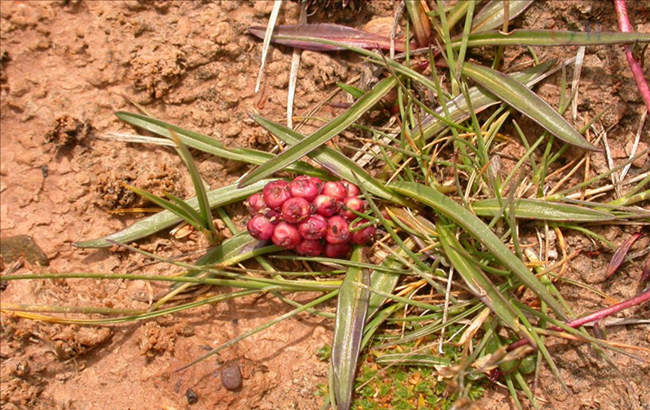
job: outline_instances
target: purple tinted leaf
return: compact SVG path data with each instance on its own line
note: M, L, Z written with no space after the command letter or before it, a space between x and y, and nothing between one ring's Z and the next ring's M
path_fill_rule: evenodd
M641 281L644 282L650 280L650 258L649 256L646 260L645 264L642 271Z
M623 262L630 248L642 235L641 233L636 233L629 238L617 249L612 258L609 264L607 269L606 278L608 278L615 273Z
M337 24L323 23L311 24L283 25L276 26L273 33L272 42L292 47L316 51L336 51L343 50L346 48L314 42L304 39L295 39L295 37L308 37L339 42L350 46L359 47L367 49L384 49L386 50L390 48L390 39L387 37ZM261 26L253 26L248 28L249 33L263 40L266 28ZM404 46L402 42L396 40L395 45L395 50L399 52L404 52Z

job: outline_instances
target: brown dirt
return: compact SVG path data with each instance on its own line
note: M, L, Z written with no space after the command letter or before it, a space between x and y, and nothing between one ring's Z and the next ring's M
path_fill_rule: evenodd
M144 106L153 116L210 135L227 145L269 149L272 145L267 134L248 120L247 113L254 109L273 119L283 120L291 52L284 48L271 48L262 94L253 94L261 44L244 33L248 25L265 24L273 1L78 1L29 2L0 1L0 133L0 233L2 237L30 234L49 257L48 268L26 263L15 272L157 272L146 258L117 249L81 250L72 247L74 241L93 238L119 230L140 216L110 214L106 211L145 205L122 187L125 182L160 193L191 194L191 185L178 157L169 149L106 141L98 137L109 131L133 131L115 119L114 110L136 111L126 98ZM4 408L186 408L193 391L199 401L192 408L318 408L317 384L326 383L327 365L316 358L316 351L331 338L332 322L308 316L281 323L181 373L172 372L209 349L288 310L273 299L262 297L205 307L186 313L143 323L105 328L55 325L2 316L0 355L0 405ZM548 371L543 371L537 393L549 401L548 408L632 408L650 403L649 367L618 354L611 354L622 373L615 372L589 350L558 342L551 347L572 394L563 393ZM636 129L642 105L619 47L589 47L580 90L579 126L606 107L615 107L601 121L610 131L610 145L620 154ZM12 303L144 308L153 290L138 282L59 280L12 282L2 292L3 304ZM611 1L535 3L517 22L519 26L562 29L583 29L586 22L599 23L602 30L617 30ZM361 71L352 56L304 53L295 105L301 115L333 89L333 84ZM638 292L641 260L626 264L615 279L604 281L598 275L610 256L583 236L569 236L570 245L594 251L592 257L577 258L566 276L592 284L621 300ZM231 184L246 167L198 153L201 173L212 188ZM178 240L162 235L140 242L140 248L167 256L197 251L206 245L197 235ZM311 18L360 26L374 16L391 16L392 1L372 2L359 14L321 13ZM609 329L610 339L648 347L650 338L647 326ZM589 312L601 305L591 294L566 285L562 290L578 314ZM241 367L243 386L233 391L223 388L219 376L222 367L236 363ZM495 387L478 406L496 408L507 406L507 393ZM635 227L602 228L600 232L617 245L635 231ZM557 104L559 77L540 87L541 95ZM636 30L650 32L649 22L639 22L643 5L629 4ZM295 4L285 4L279 21L296 22L298 9ZM542 56L570 57L576 49L539 50ZM606 168L602 156L592 156L596 173ZM623 316L649 317L648 306ZM636 252L648 246L647 235L632 248ZM232 206L235 219L242 227L243 211ZM511 52L505 63L515 65L521 55ZM4 271L17 266L5 261ZM324 116L337 110L327 106Z

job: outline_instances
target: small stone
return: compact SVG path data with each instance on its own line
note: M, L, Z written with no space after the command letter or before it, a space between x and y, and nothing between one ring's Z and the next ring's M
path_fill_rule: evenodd
M198 402L198 397L197 395L192 389L188 388L185 393L185 395L186 399L189 405L194 404Z
M236 390L240 388L242 383L242 377L240 368L237 362L231 362L224 365L221 370L221 381L224 388L231 391Z
M642 155L638 158L632 162L632 165L637 168L641 168L645 165L648 155L647 151L646 153ZM647 150L648 146L645 142L639 142L637 146L636 150L633 155L636 156L643 152ZM634 143L633 141L629 141L625 146L625 151L628 157L632 154L632 151Z

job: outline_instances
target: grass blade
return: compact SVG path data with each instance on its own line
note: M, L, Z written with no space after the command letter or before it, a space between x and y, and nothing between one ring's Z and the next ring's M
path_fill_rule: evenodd
M551 106L522 84L506 75L486 67L467 62L463 66L463 74L469 77L513 107L536 122L557 137L565 142L587 150L598 151L599 149L588 142L555 110Z
M75 242L75 246L82 248L96 248L113 246L114 242L121 243L131 242L140 239L174 225L182 221L181 217L168 210L165 210L149 217L143 219L118 232L97 239L79 242ZM211 207L218 207L241 201L263 188L270 180L264 180L257 183L241 189L233 185L228 186L207 192L208 201ZM187 204L198 210L198 198L193 198L186 201Z
M461 276L472 292L502 320L505 325L509 327L516 333L532 342L532 338L528 331L518 321L517 314L512 308L512 303L506 299L485 274L485 273L478 268L476 263L468 258L468 255L462 252L463 247L451 232L439 221L436 226L440 242L447 257L452 265Z
M535 199L516 199L513 204L514 216L521 219L527 219L553 221L597 222L610 221L616 219L616 216L604 211L564 203L547 201ZM487 216L492 217L503 214L503 207L501 207L497 198L474 201L471 205L474 212L480 216Z
M352 124L371 108L398 83L394 77L388 77L378 83L374 88L359 99L343 114L338 116L306 138L293 145L285 151L256 169L252 170L249 174L240 180L239 186L242 187L255 182L285 168L321 146Z
M371 176L354 162L341 153L325 146L321 146L308 155L333 174L352 183L357 184L357 177L366 190L379 197L400 204L405 204L402 200L392 192L382 183ZM282 125L265 119L259 115L251 114L252 118L265 129L288 144L296 144L300 141L305 138L305 136Z
M337 51L344 50L344 47L305 41L286 39L286 37L311 37L325 39L363 48L374 49L380 48L386 50L390 49L390 39L384 36L368 32L337 24L325 23L315 23L311 24L280 25L275 27L273 34L272 41L275 43L291 47L316 51ZM249 33L259 38L264 38L263 35L265 28L260 26L253 26L248 28ZM396 41L396 50L400 52L404 51L404 45Z
M267 25L264 37L260 65L256 82L255 89L255 94L259 91L261 83L263 76L266 59L271 40L274 27L282 4L282 0L275 0Z
M484 32L485 31L495 29L502 26L505 14L504 11L504 2L501 0L491 0L478 12L472 21L472 25L471 29L472 33ZM509 0L508 5L509 14L509 19L513 19L533 3L533 0Z
M357 364L368 305L369 292L367 286L370 281L368 272L358 268L350 268L340 288L339 293L331 357L332 384L329 389L334 392L338 409L350 409L351 401ZM355 247L351 259L357 262L362 259L363 247ZM366 286L359 286L360 283Z
M471 34L468 38L467 47L496 46L574 46L607 45L638 43L650 42L650 34L646 33L594 32L557 31L549 30L515 30L505 33L498 31L491 31L480 33ZM458 48L462 45L460 40L456 40L450 44L454 48Z
M515 275L544 301L548 304L559 317L566 319L566 315L561 305L548 291L544 286L526 267L523 262L510 251L492 231L489 227L473 214L449 198L432 188L418 183L401 181L390 184L391 188L422 203L431 207L439 213L451 219L477 239L505 266L511 270Z
M377 290L384 293L391 294L399 279L400 275L396 273L378 270L373 271L370 283L372 290ZM370 295L368 305L368 318L372 317L379 309L387 298L376 292L372 292ZM396 259L390 256L381 264L388 269L401 269L404 265ZM404 242L404 246L412 250L416 244L408 237ZM396 247L395 252L401 256L406 257L407 254L401 248Z
M172 130L170 130L170 136L175 143L177 152L186 166L191 178L194 187L199 208L199 213L200 217L199 221L210 243L213 244L218 240L219 236L213 222L210 204L208 200L206 190L197 167L186 145L182 142L177 134Z
M169 130L176 132L183 143L190 147L203 151L222 158L258 165L262 164L273 158L273 154L256 150L239 148L231 149L225 147L217 141L205 135L176 126L154 118L126 112L116 112L115 115L122 120L130 124L166 138L170 138ZM329 177L327 173L303 162L298 162L289 166L286 170L308 175L317 176L323 179L328 179Z
M157 196L147 191L125 183L126 188L149 201L171 212L175 215L193 226L199 230L203 228L199 213L197 211L191 212L184 207L180 205Z

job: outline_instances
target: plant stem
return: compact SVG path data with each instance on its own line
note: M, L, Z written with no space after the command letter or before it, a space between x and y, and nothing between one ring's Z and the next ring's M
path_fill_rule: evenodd
M640 93L648 111L650 114L650 89L645 79L641 65L635 59L631 49L629 46L625 46L625 55ZM631 24L630 24L625 0L614 0L614 4L618 19L619 29L623 32L633 32Z
M598 321L623 310L635 306L640 305L650 300L650 289L648 289L636 296L623 302L614 305L600 310L586 316L567 322L566 325L572 328L576 328L584 325L590 322ZM526 344L530 342L526 339L521 339L516 342L512 343L508 348L509 351ZM550 329L557 330L563 330L560 328L555 326Z

